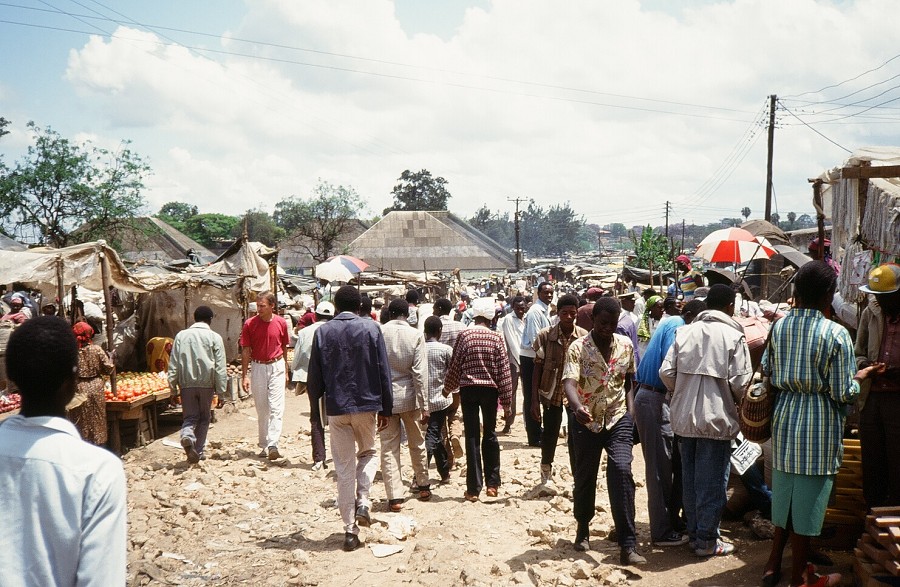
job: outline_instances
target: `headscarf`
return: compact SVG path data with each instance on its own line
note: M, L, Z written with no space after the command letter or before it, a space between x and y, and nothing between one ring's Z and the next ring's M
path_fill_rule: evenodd
M653 295L647 301L646 306L638 327L638 339L645 341L651 339L651 334L649 324L650 312L653 307L662 299L661 296Z
M692 265L690 259L687 255L680 255L674 259L676 260L674 261L683 263L687 268L688 271L690 271L692 267Z
M94 334L93 328L87 322L77 322L73 327L79 349L80 349L91 344Z

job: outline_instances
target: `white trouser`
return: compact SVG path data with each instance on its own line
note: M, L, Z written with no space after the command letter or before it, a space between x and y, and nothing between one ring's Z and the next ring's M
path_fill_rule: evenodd
M338 504L345 533L358 534L359 530L355 522L356 508L360 506L371 507L369 492L377 467L374 448L377 423L375 411L329 416L330 442L338 489Z
M251 370L251 391L253 395L257 412L259 437L258 444L259 448L277 447L281 435L283 422L285 385L285 360L279 360L269 364L253 362Z

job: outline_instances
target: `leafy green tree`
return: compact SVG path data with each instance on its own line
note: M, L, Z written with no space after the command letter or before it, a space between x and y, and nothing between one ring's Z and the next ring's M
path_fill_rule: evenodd
M59 247L103 237L133 226L133 219L143 212L145 205L141 192L150 169L140 156L129 148L129 141L123 141L116 152L98 148L86 143L79 146L49 128L43 129L29 121L35 142L11 170L0 169L0 210L3 227L20 239Z
M596 247L595 235L591 235L586 242L583 231L584 219L576 214L569 203L562 205L558 204L546 209L537 205L532 199L526 209L520 212L520 242L523 250L534 256L561 256L568 252L582 252Z
M491 212L484 204L472 217L467 220L468 223L504 247L511 250L515 248L515 233L514 224L509 217L509 213L499 211L495 212Z
M792 211L791 211L787 214L787 218L789 225L789 230L793 230L797 217L796 213Z
M610 232L610 236L614 238L621 238L627 236L627 229L625 225L621 223L613 223L606 225L604 229Z
M423 169L417 172L412 172L408 170L403 171L392 191L394 202L392 206L384 210L384 215L393 210L404 211L411 211L424 210L428 211L448 209L448 201L451 195L445 186L449 183L442 177L433 177L430 171Z
M249 241L255 241L260 242L270 247L274 247L285 235L285 230L276 224L269 213L257 208L248 210L240 220L238 225L233 229L232 234L235 238L240 237L243 233L245 225Z
M745 222L748 219L751 214L751 210L750 208L745 206L741 211L741 215L745 218Z
M191 216L186 220L183 232L188 236L205 247L216 247L229 242L234 238L235 232L240 226L240 218L217 213L207 213Z
M343 251L338 250L339 245L346 244L359 217L366 207L356 190L350 186L336 186L320 179L309 200L302 200L293 196L282 200L276 204L273 216L275 224L289 235L289 243L302 249L318 262L323 262L328 258Z
M186 223L191 217L196 216L199 212L197 206L192 205L182 202L173 201L167 203L162 206L156 216L182 232L185 230Z
M771 223L777 227L780 227L780 216L777 212L771 214L770 219Z
M670 264L671 251L664 234L656 233L650 225L646 225L638 236L633 230L630 235L635 253L635 257L632 263L635 267L647 269L653 268L655 270L661 268L667 268Z

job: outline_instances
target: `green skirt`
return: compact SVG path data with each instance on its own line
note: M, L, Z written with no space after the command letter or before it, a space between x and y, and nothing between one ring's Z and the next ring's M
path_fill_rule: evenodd
M772 521L776 526L787 529L790 516L790 526L797 535L816 536L820 534L834 481L834 475L811 475L792 474L772 469Z

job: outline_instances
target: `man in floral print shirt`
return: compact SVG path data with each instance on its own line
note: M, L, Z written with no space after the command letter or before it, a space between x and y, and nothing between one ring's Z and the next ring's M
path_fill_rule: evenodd
M595 512L596 485L602 449L607 451L607 482L611 506L620 548L620 562L624 565L637 565L647 562L636 550L635 512L635 486L632 473L633 419L629 411L633 395L634 349L632 341L626 336L615 334L620 312L619 302L615 298L605 297L597 301L592 312L593 328L589 334L572 342L569 348L563 374L563 384L569 404L571 448L574 467L574 514L577 524L575 549L582 552L589 549L589 524Z

